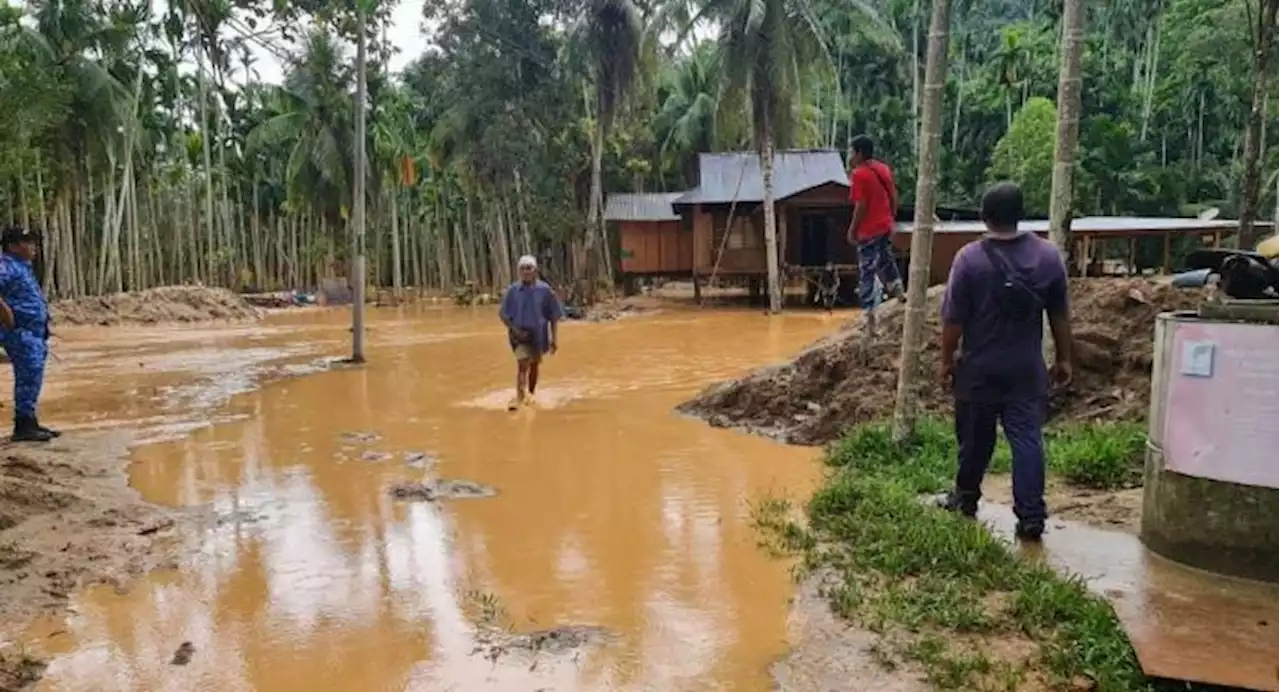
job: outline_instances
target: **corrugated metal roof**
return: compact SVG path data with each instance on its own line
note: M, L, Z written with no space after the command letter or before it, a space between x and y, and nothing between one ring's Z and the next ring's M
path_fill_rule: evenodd
M1204 220L1193 218L1154 217L1080 217L1072 220L1070 229L1072 233L1089 234L1127 234L1139 232L1201 232L1232 231L1238 227L1238 222L1230 220ZM987 229L981 221L943 221L935 223L935 233L983 233ZM1048 233L1049 224L1048 220L1027 220L1019 224L1019 230L1038 233ZM896 225L897 232L910 233L914 224L901 222Z
M735 152L731 153L704 153L699 155L699 186L677 199L676 204L718 203L722 204L734 202L757 203L763 201L764 194L759 155L754 152ZM833 150L783 150L774 154L773 178L775 198L779 200L825 184L835 184L848 187L847 174L839 154Z
M672 203L685 193L678 193L610 194L606 201L604 217L606 221L678 221L681 217L672 210Z

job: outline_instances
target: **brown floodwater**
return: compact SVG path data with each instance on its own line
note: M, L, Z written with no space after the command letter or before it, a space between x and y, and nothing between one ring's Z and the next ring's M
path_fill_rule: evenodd
M43 417L76 430L125 425L141 431L129 473L134 486L150 501L177 506L210 505L220 519L178 571L154 573L123 593L97 587L75 597L72 615L36 626L30 646L53 659L39 690L308 690L757 690L769 688L768 665L787 652L788 567L758 549L749 503L765 494L804 496L821 474L814 450L790 447L676 416L671 408L707 384L780 359L839 326L841 315L676 310L608 323L564 325L561 352L545 363L537 408L507 413L514 364L493 311L422 306L372 311L367 366L348 370L320 367L346 348L348 312L336 310L288 313L248 327L67 331L52 367ZM495 625L521 632L568 625L598 626L610 633L601 647L562 655L488 657L476 652L476 635ZM426 503L399 503L386 493L390 483L438 477L473 480L498 489L494 498ZM170 665L181 642L195 646L189 665Z

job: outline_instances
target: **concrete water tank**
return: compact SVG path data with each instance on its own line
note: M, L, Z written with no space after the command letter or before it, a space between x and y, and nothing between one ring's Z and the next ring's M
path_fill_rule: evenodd
M1280 329L1276 325L1202 318L1193 313L1164 313L1156 319L1148 441L1145 468L1141 538L1150 550L1183 564L1221 574L1276 583L1278 568L1278 487L1280 479L1280 369Z

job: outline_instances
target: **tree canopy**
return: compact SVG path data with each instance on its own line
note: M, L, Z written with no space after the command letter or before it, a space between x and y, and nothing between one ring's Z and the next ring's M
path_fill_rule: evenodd
M896 169L904 204L911 204L928 4L917 0L698 0L428 0L421 8L430 30L408 68L392 74L382 30L390 17L386 4L370 3L368 228L373 282L445 287L464 282L492 285L509 279L511 258L526 251L541 255L552 277L566 278L583 270L583 247L600 239L592 212L608 192L680 190L695 183L697 153L755 148L768 122L775 147L830 147L844 152L855 134L872 134L879 154ZM55 295L74 295L192 280L253 289L313 285L322 277L344 273L354 174L354 29L326 3L296 5L288 18L269 2L197 0L156 5L125 0L34 0L0 7L0 220L41 228L46 235L46 282ZM1075 210L1079 214L1187 214L1215 205L1228 217L1238 212L1251 96L1252 22L1258 0L1119 0L1089 4L1083 62L1084 88ZM992 177L1012 178L1025 185L1033 211L1047 211L1058 65L1059 5L1048 0L993 0L956 4L943 112L938 204L970 208ZM1271 60L1261 144L1262 217L1275 215L1276 116L1275 59ZM250 46L276 56L286 71L282 84L263 83Z

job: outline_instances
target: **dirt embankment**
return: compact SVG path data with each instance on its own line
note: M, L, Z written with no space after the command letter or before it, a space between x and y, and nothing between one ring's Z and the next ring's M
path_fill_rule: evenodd
M129 485L122 469L127 457L126 438L110 434L59 440L43 446L0 445L0 690L19 689L40 676L44 666L5 641L20 633L12 629L40 614L60 610L74 591L88 584L106 583L120 586L151 569L172 562L167 546L177 546L177 527L190 516L145 503Z
M258 319L261 314L240 295L227 289L189 285L159 287L142 291L59 300L50 304L54 327L66 325L92 325L105 326L129 324L185 323L229 320L234 321Z
M789 363L761 368L739 380L713 385L678 409L704 418L714 426L743 428L795 444L818 445L836 438L846 426L884 418L892 414L899 366L903 312L897 304L883 306L878 339L867 340L857 319L839 333L812 345ZM1054 420L1141 420L1148 410L1154 319L1162 311L1193 309L1201 299L1200 294L1141 279L1073 279L1070 286L1077 359L1075 382L1069 390L1054 393L1050 412ZM930 289L925 362L931 366L937 359L941 287ZM951 409L950 395L937 384L930 369L921 398L926 411L943 414Z

